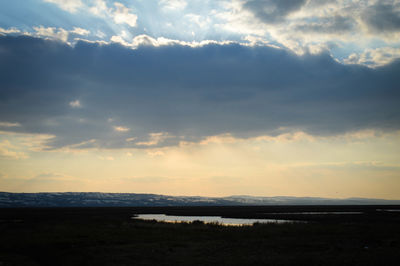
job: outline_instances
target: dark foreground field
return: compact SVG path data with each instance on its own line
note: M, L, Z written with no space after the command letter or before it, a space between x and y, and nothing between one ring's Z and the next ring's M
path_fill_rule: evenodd
M400 206L383 207L375 206L309 206L281 207L200 207L148 208L82 208L28 209L0 209L0 265L196 265L400 265L400 212L379 210L383 208L394 210ZM257 218L284 218L311 221L307 223L283 224L258 224L253 226L231 227L198 223L186 224L172 224L130 219L136 213L166 213L178 215L220 215L228 217ZM361 211L362 214L333 215L315 215L297 214L305 211L309 212L324 211Z

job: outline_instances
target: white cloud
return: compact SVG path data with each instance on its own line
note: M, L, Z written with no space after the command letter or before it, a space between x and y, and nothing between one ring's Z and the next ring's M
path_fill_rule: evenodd
M57 5L60 8L66 11L74 13L75 12L80 8L83 7L83 4L81 0L44 0L44 2L52 3Z
M138 26L138 12L145 13L141 5L135 5L127 1L87 0L43 0L69 12L81 12L86 11L105 20L111 27L114 32L122 33L112 36L97 29L75 27L67 30L56 27L35 26L35 32L23 32L19 29L13 28L5 29L0 27L0 35L17 33L60 40L72 44L79 41L78 37L90 35L91 39L86 41L98 42L108 40L134 48L140 45L149 45L156 46L178 44L188 45L194 47L200 43L177 40L153 36L160 36L161 31L170 36L184 36L186 40L194 38L198 39L212 38L238 41L248 37L258 41L249 41L246 45L267 45L272 43L277 46L287 48L300 55L308 52L315 53L330 51L333 56L346 63L355 59L354 54L351 58L343 59L354 53L358 53L361 63L363 50L379 48L386 46L399 47L400 27L400 2L396 0L379 1L375 0L364 1L358 0L311 0L283 1L267 0L263 1L246 0L205 1L198 10L199 3L185 0L156 0L156 10L152 13L158 22L148 24L148 20L143 21L143 28L149 35L138 35L132 41L133 33L129 28ZM392 57L380 55L376 51L376 61L363 64L376 65L381 65L391 61L396 58L396 53L389 53ZM71 39L72 33L80 36L75 36ZM374 60L372 57L363 61ZM124 35L122 29L129 33Z
M137 47L141 45L154 46L158 46L160 45L157 39L155 39L147 35L142 34L142 35L135 36L132 41L132 45L133 47Z
M114 2L115 9L113 13L113 18L115 23L120 24L124 24L124 23L132 27L136 27L137 25L137 15L130 13L131 11L132 10L128 8L123 5L122 3L116 2L115 4Z
M110 40L112 42L118 43L125 46L132 46L131 44L124 40L121 36L117 35L115 35L111 37Z
M82 28L76 27L74 27L72 31L69 32L72 33L79 35L89 35L90 33L90 31Z
M220 31L226 31L232 34L239 35L255 36L271 43L276 43L281 47L285 47L300 55L306 53L319 53L323 51L330 51L334 57L338 52L341 58L357 51L365 49L372 49L371 45L376 46L377 42L387 43L379 46L393 44L391 48L399 46L400 27L400 3L394 0L380 1L361 1L357 0L343 1L320 0L306 1L283 1L282 4L278 1L231 0L225 3L222 9L218 9L215 14L216 22L213 26ZM376 57L373 64L380 65L391 61L396 58L396 53L390 52L384 59L375 52ZM292 12L287 12L284 6L292 6L297 3L302 3ZM282 5L273 10L270 5L278 5ZM382 29L371 31L372 27ZM267 11L261 9L264 5Z
M214 25L215 28L220 31L225 31L236 34L247 35L253 35L265 37L267 29L263 24L255 20L253 15L249 11L242 9L242 1L237 1L227 2L224 5L224 9L215 13L215 16L219 22Z
M17 29L12 27L13 28L5 29L0 27L0 35L3 35L15 33L20 33L20 30Z
M73 108L81 108L82 106L79 100L77 100L69 102L69 105Z
M377 67L385 65L392 62L394 60L400 58L400 48L386 47L380 47L382 48L371 49L367 49L359 54L353 53L346 58L344 62L348 64L361 64L366 65L372 67Z
M130 129L126 127L120 126L115 126L113 127L115 131L120 132L126 132L130 131Z
M93 6L89 8L89 10L92 14L96 15L100 15L105 12L108 12L108 10L106 2L103 0L95 0Z
M36 32L32 34L35 36L44 37L49 39L60 40L64 42L68 42L69 34L74 34L84 36L90 35L90 31L79 27L75 27L71 30L69 31L62 28L50 27L45 27L41 25L42 26L34 27L33 28ZM24 33L30 35L32 35L29 33Z
M42 37L45 37L51 39L55 39L60 40L67 43L69 32L62 28L48 27L40 26L38 27L34 27L32 28L36 31L35 35Z
M111 42L115 42L130 47L134 49L140 46L154 46L156 47L161 46L176 45L180 45L194 47L199 47L211 44L217 44L222 45L236 43L231 41L224 41L204 40L199 42L195 41L189 42L171 39L166 38L162 37L156 38L143 34L134 37L131 42L127 42L123 37L123 31L120 35L115 35L110 38Z
M106 2L103 0L95 0L93 5L89 8L89 12L97 16L104 17L108 17L112 19L116 24L126 24L132 27L137 27L137 15L132 13L130 8L126 7L124 4L117 2L114 3L114 8L108 7ZM100 32L100 35L103 35L105 33ZM99 35L99 32L96 34Z
M160 0L159 3L163 10L167 11L176 10L183 10L187 6L187 2L184 0Z

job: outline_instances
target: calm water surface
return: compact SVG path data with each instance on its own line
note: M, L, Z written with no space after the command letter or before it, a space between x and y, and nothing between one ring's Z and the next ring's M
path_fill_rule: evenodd
M254 223L281 223L300 222L292 220L268 219L252 219L230 218L225 218L218 216L177 216L161 214L139 214L131 218L134 219L151 220L155 220L165 222L185 222L202 221L205 223L218 223L224 225L238 226L243 225L251 225Z
M376 209L376 211L393 212L400 212L400 209Z
M327 212L314 211L310 212L284 212L266 213L263 214L282 214L289 215L301 214L310 215L326 215L333 214L337 215L356 214L363 214L363 212L348 211L336 212Z

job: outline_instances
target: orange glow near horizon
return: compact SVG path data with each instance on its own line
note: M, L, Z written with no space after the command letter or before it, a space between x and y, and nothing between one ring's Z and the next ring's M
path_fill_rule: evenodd
M400 143L399 133L379 135L368 132L361 132L335 137L315 137L299 132L275 137L261 137L249 139L238 139L229 135L215 136L198 143L183 143L177 146L149 149L117 149L113 150L81 149L67 149L51 151L40 150L40 140L34 145L29 139L45 139L32 135L3 135L0 147L2 158L0 162L0 186L2 191L17 192L53 192L80 191L150 193L170 195L228 196L233 195L278 196L307 196L341 198L356 197L399 199L400 183L400 166L397 148Z

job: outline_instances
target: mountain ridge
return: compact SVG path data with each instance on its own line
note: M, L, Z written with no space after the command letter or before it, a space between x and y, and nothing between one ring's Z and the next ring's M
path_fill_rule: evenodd
M310 197L277 196L271 197L264 197L244 195L235 195L224 197L183 196L173 196L156 194L136 193L115 193L93 192L49 192L27 193L0 192L0 207L84 207L140 207L147 206L151 207L166 206L237 206L266 205L400 205L400 200L392 200L368 198L361 198L355 197L342 199L334 198Z

